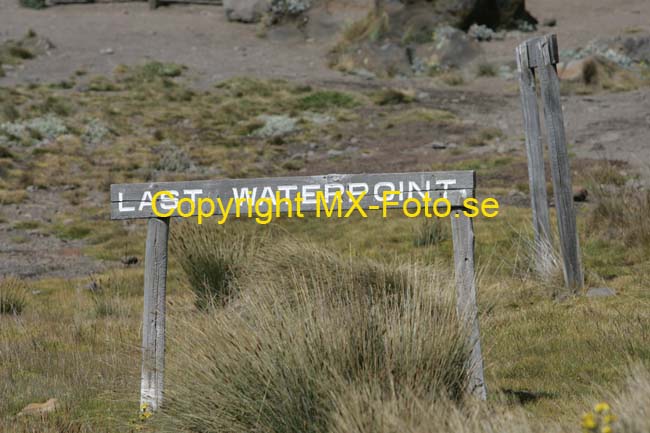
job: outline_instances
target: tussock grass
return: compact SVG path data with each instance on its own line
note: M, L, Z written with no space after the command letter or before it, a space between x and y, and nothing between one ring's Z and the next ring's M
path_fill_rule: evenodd
M448 298L435 291L441 288L418 277L423 271L413 267L403 271L404 278L412 282L398 295L382 289L395 283L390 277L394 271L377 263L369 265L360 260L321 251L307 244L296 248L284 257L285 266L271 274L262 271L258 280L248 278L236 303L223 310L215 310L200 319L185 320L174 332L173 376L167 395L169 402L164 411L168 430L215 432L219 431L242 432L258 431L277 432L326 432L330 428L336 399L349 392L350 387L370 387L382 395L404 394L417 396L428 401L445 398L461 402L465 390L468 353L465 332L455 319L454 309ZM291 247L286 245L278 249L270 249L267 253L272 256Z
M590 213L588 227L592 230L600 231L608 239L621 239L629 245L646 247L650 241L650 222L647 217L650 212L650 191L628 187L613 187L609 185L593 185L593 199L595 206Z
M200 226L193 221L186 222L172 232L172 250L186 276L190 287L196 296L195 305L202 310L213 305L222 305L228 302L238 291L237 281L242 275L245 268L251 264L252 257L265 241L259 231L247 224L229 224L225 226L220 226L212 219Z
M21 314L27 305L27 288L25 283L20 279L13 277L7 277L0 280L0 314L6 314L17 315Z

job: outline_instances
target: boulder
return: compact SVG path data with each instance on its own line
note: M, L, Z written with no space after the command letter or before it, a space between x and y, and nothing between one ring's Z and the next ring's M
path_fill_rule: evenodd
M247 23L254 23L259 22L264 14L269 11L270 6L268 0L223 0L223 5L228 21L237 21Z
M525 0L437 0L434 5L436 12L446 17L449 24L460 28L467 29L473 24L480 24L485 25L493 29L502 28L516 28L519 21L523 21L533 24L537 24L537 20L525 9ZM411 1L407 3L416 3L416 1Z
M466 33L452 27L444 26L436 30L432 47L433 51L433 56L438 60L438 64L444 67L462 67L476 58L482 51L480 47L476 41L471 39Z

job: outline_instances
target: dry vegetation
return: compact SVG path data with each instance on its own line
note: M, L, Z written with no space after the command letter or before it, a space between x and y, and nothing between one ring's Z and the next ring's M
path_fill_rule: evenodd
M529 210L508 205L495 220L476 220L480 312L490 401L482 404L463 398L466 350L463 328L455 320L450 270L451 242L446 221L431 223L373 215L366 221L281 220L269 231L241 221L224 227L173 222L169 279L168 402L163 412L145 420L138 412L142 267L117 265L120 256L144 254L143 225L108 222L107 190L110 183L284 174L301 170L294 153L322 135L325 153L347 129L357 129L369 115L380 125L378 134L424 124L453 129L463 125L459 115L442 108L418 104L409 90L385 90L366 93L315 88L278 81L243 79L230 80L206 92L184 86L182 66L154 62L139 66L118 68L112 78L79 76L58 85L0 88L0 202L30 205L42 198L49 207L61 199L59 213L18 221L1 218L0 223L16 232L83 241L83 254L108 261L112 270L88 277L81 269L75 279L0 280L0 430L11 432L82 432L181 431L382 433L405 432L529 432L580 431L581 415L601 399L607 399L620 420L612 425L614 432L647 433L650 405L650 321L647 272L650 264L647 192L626 186L628 176L616 165L583 161L575 183L589 184L590 201L577 207L588 286L608 286L619 292L614 298L553 298L561 290L558 281L539 281L531 271ZM525 161L520 154L468 157L467 150L484 147L504 137L499 129L465 128L465 146L444 151L445 161L430 169L479 169L481 194L503 194L514 186L526 191ZM264 113L296 118L297 129L285 136L261 137ZM43 418L15 417L26 404L53 397L60 399L63 409Z

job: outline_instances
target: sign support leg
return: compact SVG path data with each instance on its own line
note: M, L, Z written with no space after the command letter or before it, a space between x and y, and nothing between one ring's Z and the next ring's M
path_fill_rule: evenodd
M476 288L474 262L474 251L475 243L472 219L464 215L463 210L455 210L451 216L455 269L455 276L457 292L457 312L460 320L468 325L470 336L471 354L469 364L469 392L479 399L484 400L488 397L484 379L484 369L481 346L476 295Z
M144 294L144 307L142 337L143 341L142 346L141 403L153 411L157 410L162 404L163 396L164 363L165 349L165 314L167 259L168 250L169 218L150 218L148 222L145 257Z

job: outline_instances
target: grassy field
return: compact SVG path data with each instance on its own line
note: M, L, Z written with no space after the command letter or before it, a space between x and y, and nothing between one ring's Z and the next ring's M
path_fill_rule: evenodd
M577 205L579 230L588 287L612 287L618 295L610 298L565 297L559 272L544 281L532 274L530 210L505 204L498 218L476 220L479 303L489 399L485 404L468 400L459 392L464 382L464 331L454 319L449 221L426 222L398 217L342 220L283 220L265 229L245 221L223 228L173 221L169 278L168 406L150 418L138 410L143 265L123 266L118 261L124 255L144 256L144 224L108 221L108 188L110 183L299 174L311 161L295 153L305 144L327 135L323 147L336 150L337 137L372 118L389 131L408 125L434 124L451 129L463 124L457 113L416 105L401 91L339 91L275 81L235 79L203 92L184 86L182 66L154 62L134 67L118 67L113 77L87 77L82 70L67 83L0 89L0 204L32 205L36 194L58 212L15 221L0 213L0 222L14 231L14 244L26 233L83 241L83 254L108 263L109 270L89 277L82 269L75 278L3 279L0 283L0 430L13 432L229 431L234 432L534 432L600 430L581 416L605 400L618 417L613 432L650 432L650 296L648 292L650 261L650 196L625 185L635 175L616 163L576 161L576 184L589 186L589 202ZM521 153L474 157L467 150L496 140L501 131L468 127L466 143L459 149L449 149L432 169L476 169L482 195L505 196L513 188L526 192L525 160ZM271 112L297 119L298 129L288 137L263 138L261 115ZM55 397L62 407L47 417L16 417L25 405ZM336 164L342 156L334 152L327 163Z

